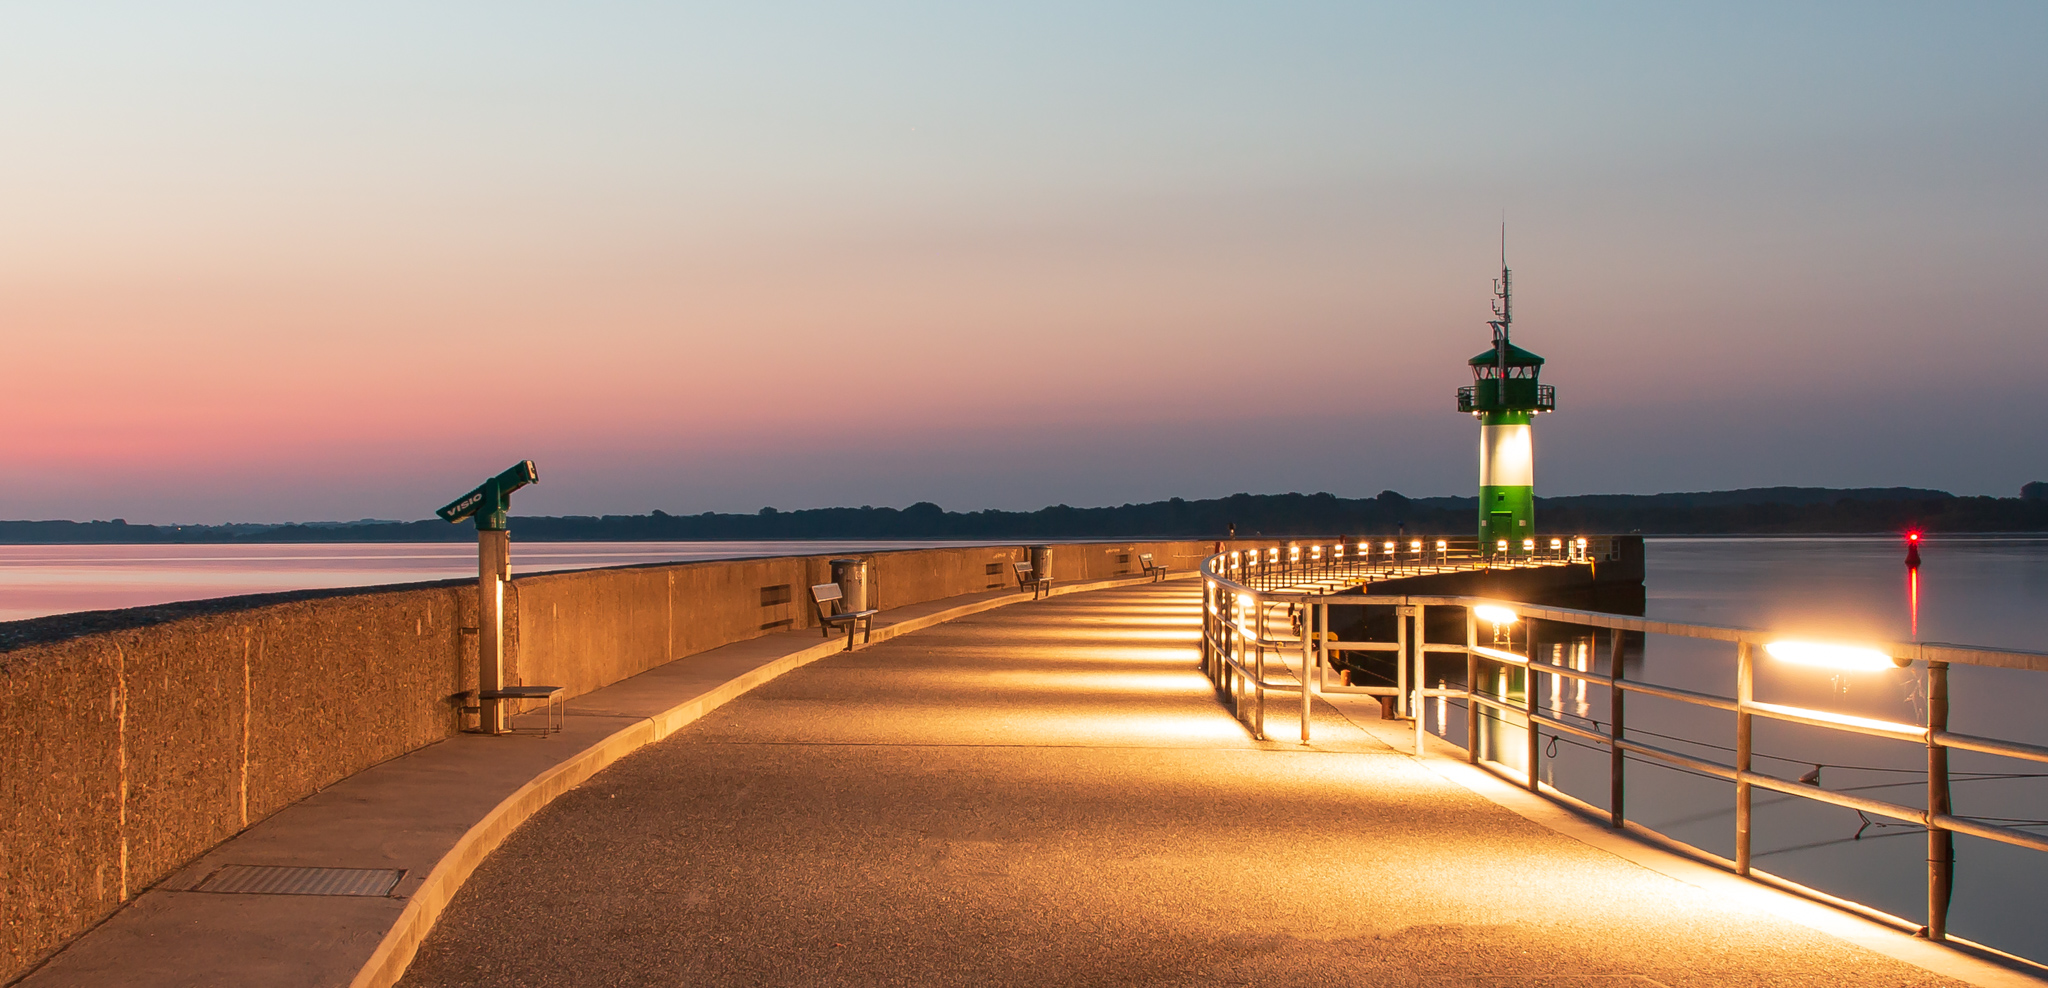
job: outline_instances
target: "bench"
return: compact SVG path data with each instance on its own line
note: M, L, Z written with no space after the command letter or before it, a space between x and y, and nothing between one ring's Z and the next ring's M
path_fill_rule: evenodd
M1155 582L1164 580L1168 572L1167 567L1155 564L1153 555L1149 553L1141 553L1139 557L1139 563L1144 574L1154 578Z
M847 631L847 652L854 649L854 636L857 629L862 630L862 640L864 644L871 640L873 617L878 613L877 609L841 612L839 608L845 597L842 588L836 583L815 584L810 588L821 629L821 636L829 637L833 628L844 626Z
M1028 587L1033 590L1034 600L1039 599L1041 592L1049 595L1051 582L1049 578L1041 577L1036 574L1030 562L1026 561L1015 561L1013 566L1020 589Z
M537 733L545 735L560 732L563 726L562 707L557 695L565 688L560 686L538 685L506 686L496 690L482 690L473 694L481 701L524 700L543 699L544 725L538 730L522 730L510 728L508 715L506 733L514 734ZM476 712L480 708L464 708L470 712Z

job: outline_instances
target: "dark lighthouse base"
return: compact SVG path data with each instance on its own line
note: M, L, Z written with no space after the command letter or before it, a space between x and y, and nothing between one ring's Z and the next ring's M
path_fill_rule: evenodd
M1643 615L1646 603L1643 537L1639 536L1613 537L1609 557L1582 564L1456 572L1377 581L1355 592L1370 597L1400 595L1460 595L1629 615ZM1389 606L1329 608L1331 629L1340 641L1397 641L1399 630L1394 605ZM1393 685L1396 681L1396 655L1382 651L1347 651L1332 655L1332 663L1356 685ZM1426 640L1435 643L1464 643L1466 614L1462 608L1433 607L1426 610ZM1463 682L1463 660L1445 664L1444 676ZM1569 635L1568 629L1553 626L1549 635ZM1437 676L1437 657L1431 656L1431 676Z

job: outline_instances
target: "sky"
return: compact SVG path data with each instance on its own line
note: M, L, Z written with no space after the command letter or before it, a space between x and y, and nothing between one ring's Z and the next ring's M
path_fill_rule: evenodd
M1516 290L1516 343L1545 356L1559 410L1536 423L1538 495L1803 486L1919 486L2003 497L2048 474L2048 326L2048 4L1958 4L770 3L194 3L22 2L0 9L0 517L192 523L422 517L522 457L536 460L542 483L516 496L514 514L682 513L934 501L952 510L1105 504L1250 492L1469 494L1476 488L1477 426L1454 402L1482 348L1503 220Z

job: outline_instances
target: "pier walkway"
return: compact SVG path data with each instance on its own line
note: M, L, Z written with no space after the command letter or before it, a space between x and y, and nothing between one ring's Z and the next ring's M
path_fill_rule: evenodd
M501 844L455 897L413 960L403 985L1283 985L1580 986L2033 984L2029 979L1621 839L1448 758L1417 759L1380 741L1405 737L1366 710L1317 705L1314 744L1253 740L1218 702L1196 667L1200 588L1185 580L1071 595L988 610L790 671L614 764L541 810Z

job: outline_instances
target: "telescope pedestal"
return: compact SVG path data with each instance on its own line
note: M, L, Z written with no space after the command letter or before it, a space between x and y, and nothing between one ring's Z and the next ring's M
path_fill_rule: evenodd
M505 530L479 530L479 617L478 690L487 696L504 688L503 645L505 584L510 579L509 532ZM479 699L478 730L483 733L500 734L506 731L502 699Z

